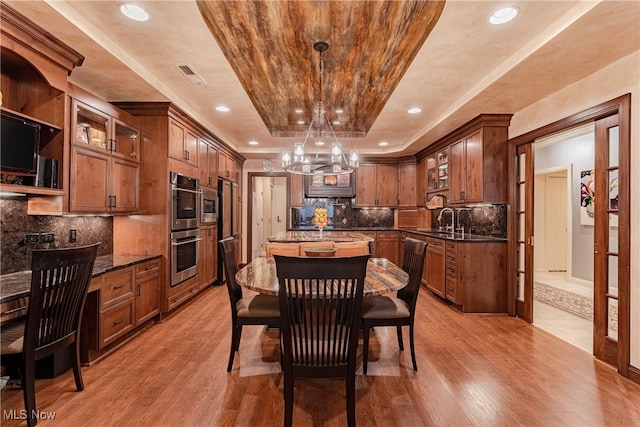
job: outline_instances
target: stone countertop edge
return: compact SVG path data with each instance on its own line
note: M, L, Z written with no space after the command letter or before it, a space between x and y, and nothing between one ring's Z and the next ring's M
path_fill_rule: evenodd
M112 271L124 268L161 257L161 253L151 255L107 255L96 257L92 273L92 278L94 278ZM26 296L30 290L31 278L31 271L21 271L0 276L0 303L4 303Z

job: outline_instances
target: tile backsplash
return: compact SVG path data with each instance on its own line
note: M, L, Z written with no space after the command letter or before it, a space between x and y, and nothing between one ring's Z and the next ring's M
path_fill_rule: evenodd
M461 208L453 208L455 215L456 227L463 226L466 233L503 238L507 238L507 205L482 205L480 206L472 206ZM437 209L432 211L431 220L431 228L437 230L441 226L449 225L451 221L450 213L446 212L443 214L440 223L438 217L442 209Z
M0 201L0 230L2 234L0 244L1 251L0 260L0 274L7 274L30 269L31 249L58 248L86 245L101 241L97 256L108 255L113 252L113 218L100 216L41 216L27 215L27 202L24 197L10 198L3 197ZM25 244L25 234L40 234L43 233L54 233L54 239L52 243L39 243ZM69 234L72 229L76 230L77 236L76 242L69 243Z
M379 227L385 228L394 226L394 214L393 209L383 208L379 209L353 208L353 200L350 198L306 198L304 208L292 208L292 227L295 228L313 226L312 220L316 208L326 208L328 212L329 223L328 227L339 228Z

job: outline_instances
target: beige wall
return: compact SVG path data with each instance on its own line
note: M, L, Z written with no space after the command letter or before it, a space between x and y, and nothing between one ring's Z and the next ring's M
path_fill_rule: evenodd
M640 368L640 122L638 114L640 110L640 50L609 65L609 66L514 114L509 130L509 138L515 137L627 93L631 93L631 226L631 365Z

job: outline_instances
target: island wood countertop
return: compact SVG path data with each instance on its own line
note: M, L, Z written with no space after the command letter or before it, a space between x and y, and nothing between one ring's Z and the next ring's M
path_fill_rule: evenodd
M318 230L306 230L302 231L293 231L281 232L269 237L268 242L293 243L321 241L346 242L359 241L374 242L374 238L363 233L352 231L323 230L322 239Z

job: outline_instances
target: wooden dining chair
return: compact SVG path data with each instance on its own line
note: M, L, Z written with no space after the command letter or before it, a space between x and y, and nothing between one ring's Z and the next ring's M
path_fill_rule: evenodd
M275 328L279 327L280 319L280 314L278 296L260 294L252 296L243 297L242 288L237 284L235 276L238 270L235 258L235 244L233 236L219 241L219 246L223 259L223 264L226 276L226 284L230 300L232 324L232 334L230 354L227 369L227 373L232 370L235 353L239 348L243 325L264 325Z
M35 396L35 366L37 361L73 344L75 348L71 353L73 370L77 391L84 390L80 361L80 326L82 314L92 274L93 266L100 242L90 246L70 248L33 250L31 261L31 281L28 308L26 318L2 326L1 356L20 356L20 373L25 405L27 426L35 426L38 420Z
M427 243L411 238L406 238L404 244L404 253L402 267L409 276L409 281L406 287L398 290L396 297L384 295L366 297L363 301L362 318L364 345L363 356L363 374L367 373L369 338L370 329L376 326L396 326L398 339L399 349L404 351L402 332L402 325L409 325L411 357L414 371L417 371L414 341L414 321L416 305L422 276Z
M355 426L355 368L361 310L368 255L342 258L289 257L274 255L279 285L279 298L281 317L281 332L283 352L282 364L284 373L285 426L292 426L294 395L294 379L300 377L323 378L346 378L347 421L349 426Z

